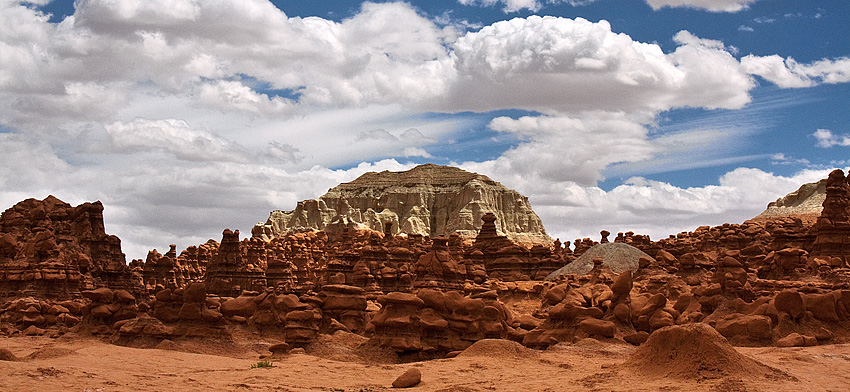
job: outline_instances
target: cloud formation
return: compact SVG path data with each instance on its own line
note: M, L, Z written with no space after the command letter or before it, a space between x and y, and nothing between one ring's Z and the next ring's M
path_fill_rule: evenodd
M651 7L656 10L666 7L674 8L681 7L700 9L712 12L738 12L749 8L749 5L756 2L758 0L646 0Z
M749 8L749 5L758 0L645 0L655 11L666 7L675 8L684 7L704 10L712 12L737 12ZM484 6L486 7L500 5L505 13L511 13L526 10L535 12L540 10L546 4L569 4L573 6L580 6L590 4L597 0L486 0L457 0L461 4L471 6Z
M850 82L850 58L845 57L836 59L823 59L807 64L801 64L790 57L784 58L778 55L763 56L747 55L741 59L741 66L747 73L759 76L783 88L794 88L811 87L822 83L833 84Z
M138 119L131 123L117 122L104 126L115 152L124 154L145 151L158 150L166 152L181 160L204 161L245 161L247 157L247 151L236 143L208 133L192 129L185 121L173 119L157 120L150 121L142 119Z
M639 112L655 112L675 107L740 108L749 101L748 91L754 86L750 77L741 71L737 60L716 41L702 40L685 31L676 34L676 42L680 44L673 53L665 54L658 45L636 42L625 34L612 32L610 24L604 20L595 23L582 19L531 16L498 22L462 36L452 46L458 77L443 104L443 109L486 111L507 108L519 108L544 112L572 113L595 110Z
M100 199L106 206L107 231L120 235L129 257L143 257L147 249L178 242L180 247L218 237L224 226L248 231L271 210L292 208L298 200L315 198L337 183L350 180L367 171L404 170L425 159L446 163L457 158L437 155L439 144L462 137L469 127L456 113L522 109L522 115L490 115L487 132L510 136L514 142L492 160L462 163L463 167L486 174L528 195L552 234L565 236L606 225L653 233L685 227L698 219L755 215L764 203L792 190L812 172L788 178L742 168L722 176L719 186L683 189L639 178L658 167L684 167L703 156L699 146L728 136L727 130L696 128L672 134L652 134L659 114L675 108L739 109L749 104L756 74L783 88L848 82L847 59L824 60L803 66L778 56L736 58L735 48L683 31L675 35L672 52L614 31L607 21L532 16L497 22L468 32L425 15L406 3L365 3L351 17L338 21L315 17L290 17L266 0L153 0L79 0L75 14L58 23L19 1L0 0L0 115L0 203L7 207L22 199L53 194L71 203ZM606 192L596 186L613 167L635 179ZM543 1L474 1L514 9L535 9ZM725 2L726 12L753 1ZM668 2L667 6L699 6L700 2Z
M829 148L835 146L850 146L850 138L846 135L834 135L830 130L826 129L817 129L812 135L817 141L817 146L823 148Z
M611 164L626 162L635 162L651 158L658 151L648 140L646 129L638 123L615 115L600 113L595 116L584 118L556 117L547 116L539 117L522 117L518 119L499 117L492 120L490 127L496 131L512 133L525 142L507 151L500 157L489 164L490 168L484 170L529 174L534 172L542 181L551 182L571 181L584 186L592 186L602 179L602 171Z

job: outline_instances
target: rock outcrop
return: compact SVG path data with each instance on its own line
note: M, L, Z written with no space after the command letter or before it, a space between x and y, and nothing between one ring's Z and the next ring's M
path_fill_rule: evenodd
M0 331L0 336L60 335L66 332L89 333L125 343L189 337L226 339L242 329L281 341L268 349L275 354L295 347L303 350L337 331L368 336L373 345L407 361L452 356L486 338L510 339L536 349L587 338L658 345L650 336L673 326L700 323L716 332L709 343L722 337L735 345L805 346L850 340L850 180L838 169L825 182L825 197L816 224L793 215L699 228L654 241L647 236L602 230L600 241L576 238L574 250L558 241L523 245L502 234L498 213L484 212L476 238L463 238L459 231L437 236L415 234L395 235L398 221L384 221L380 231L367 228L340 214L323 231L309 228L287 230L271 240L258 237L240 240L238 231L224 230L220 243L212 240L179 253L173 244L164 255L152 250L145 261L135 260L125 268L118 239L103 232L102 205L92 202L74 208L56 199L27 200L6 211L0 219ZM680 328L670 339L687 335Z
M823 203L823 210L821 214L813 228L817 236L813 246L813 256L827 258L836 258L840 260L839 265L844 265L850 257L850 186L842 170L838 169L830 173L826 183L826 197Z
M767 209L752 220L774 220L779 218L794 217L801 219L811 224L820 216L826 196L826 178L817 182L804 184L795 191L768 204Z
M163 255L154 249L149 252L145 260L132 260L129 266L135 272L142 276L146 293L155 293L167 287L171 288L182 287L191 283L203 281L206 273L206 267L213 255L218 251L219 243L210 239L208 242L199 246L191 246L185 249L178 257L175 244L170 245L170 250Z
M260 291L266 288L266 282L264 270L261 265L251 264L247 259L245 250L239 240L239 230L233 231L225 229L222 235L222 241L217 251L208 264L204 281L208 290L212 293L224 296L237 296L244 290L253 290Z
M27 199L4 211L0 217L0 298L31 296L39 298L54 299L79 298L80 291L105 287L135 291L137 286L130 270L126 265L119 238L105 233L103 218L103 206L100 202L86 203L73 207L53 196L49 196L43 200Z
M366 328L372 335L371 340L374 344L394 350L401 356L410 359L419 359L439 357L453 351L464 350L477 341L488 338L506 338L512 330L512 314L498 299L495 291L469 296L465 296L457 291L442 292L437 290L422 289L416 295L396 292L378 297L378 302L383 306L374 316Z
M291 211L273 211L265 224L257 224L252 231L253 236L268 240L294 228L310 228L332 232L355 224L383 233L389 223L391 234L402 233L436 237L457 232L463 238L474 238L481 227L481 218L487 213L494 213L497 218L497 228L500 233L518 242L551 243L552 239L546 234L541 221L531 207L526 197L483 175L467 172L459 168L426 164L404 172L369 172L350 182L338 185L317 199L302 201Z

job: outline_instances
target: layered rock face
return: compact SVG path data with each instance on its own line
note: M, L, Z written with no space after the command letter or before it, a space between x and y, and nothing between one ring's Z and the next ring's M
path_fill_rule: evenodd
M498 300L496 291L490 291L466 297L457 291L444 292L430 289L421 289L416 295L396 292L379 297L378 302L383 305L367 326L367 330L373 333L371 339L375 344L393 349L401 355L413 354L418 359L444 355L449 352L466 349L476 341L488 338L506 338L512 330L512 313Z
M480 229L483 216L487 213L495 213L499 232L518 242L551 243L552 239L546 234L541 221L531 208L527 198L484 176L452 167L425 164L404 172L369 172L351 182L338 185L318 199L301 201L293 211L273 211L265 224L259 224L251 231L254 236L270 239L294 228L311 228L331 232L338 226L349 227L352 222L380 232L385 230L385 224L391 224L391 234L405 233L430 236L449 235L456 231L462 238L474 238Z
M0 217L0 297L19 297L28 295L40 298L58 299L80 297L80 290L94 289L100 287L135 290L137 285L125 263L125 257L121 250L119 237L105 234L101 202L87 203L74 207L50 195L43 200L27 199L6 210Z
M817 182L804 184L795 191L768 204L767 209L752 220L772 220L789 217L799 218L809 224L813 223L820 216L826 196L827 179L823 179Z
M575 258L568 248L562 248L559 242L529 246L497 234L495 214L484 214L482 231L474 241L464 240L455 232L450 237L439 236L435 238L418 235L399 236L384 234L368 229L344 229L335 235L311 229L292 230L267 242L255 237L239 241L237 231L224 230L221 246L212 240L198 247L192 246L175 258L176 250L172 249L164 256L152 251L147 262L133 264L144 274L147 293L170 287L180 287L192 281L205 281L208 292L223 296L238 296L243 290L261 291L267 287L283 292L302 294L329 284L346 284L361 288L373 296L395 291L409 292L422 288L436 288L448 290L476 287L475 291L485 291L488 279L515 281L540 280ZM189 264L188 254L200 254L199 249L203 249L209 262Z

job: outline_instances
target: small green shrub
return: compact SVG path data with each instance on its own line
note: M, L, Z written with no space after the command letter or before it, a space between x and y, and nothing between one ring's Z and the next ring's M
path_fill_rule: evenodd
M250 369L263 368L269 368L273 367L273 365L271 361L266 360L263 360L251 365Z

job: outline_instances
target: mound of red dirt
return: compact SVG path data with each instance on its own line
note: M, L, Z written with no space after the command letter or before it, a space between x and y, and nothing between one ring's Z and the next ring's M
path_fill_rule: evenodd
M458 355L458 357L475 357L506 358L533 358L539 354L535 351L527 348L516 342L503 339L483 339L474 343Z
M305 347L306 353L322 358L343 362L351 362L371 364L392 364L400 362L397 354L393 351L389 349L380 347L369 343L369 339L353 333L342 331L338 331L331 335L323 334L318 336L316 341Z
M0 348L0 361L17 361L19 360L16 355L9 350L5 348Z
M646 342L637 349L622 366L628 368L638 374L642 374L650 377L690 379L714 379L732 376L752 378L788 379L789 376L778 370L761 363L740 353L720 334L714 328L702 323L664 327L652 333Z

